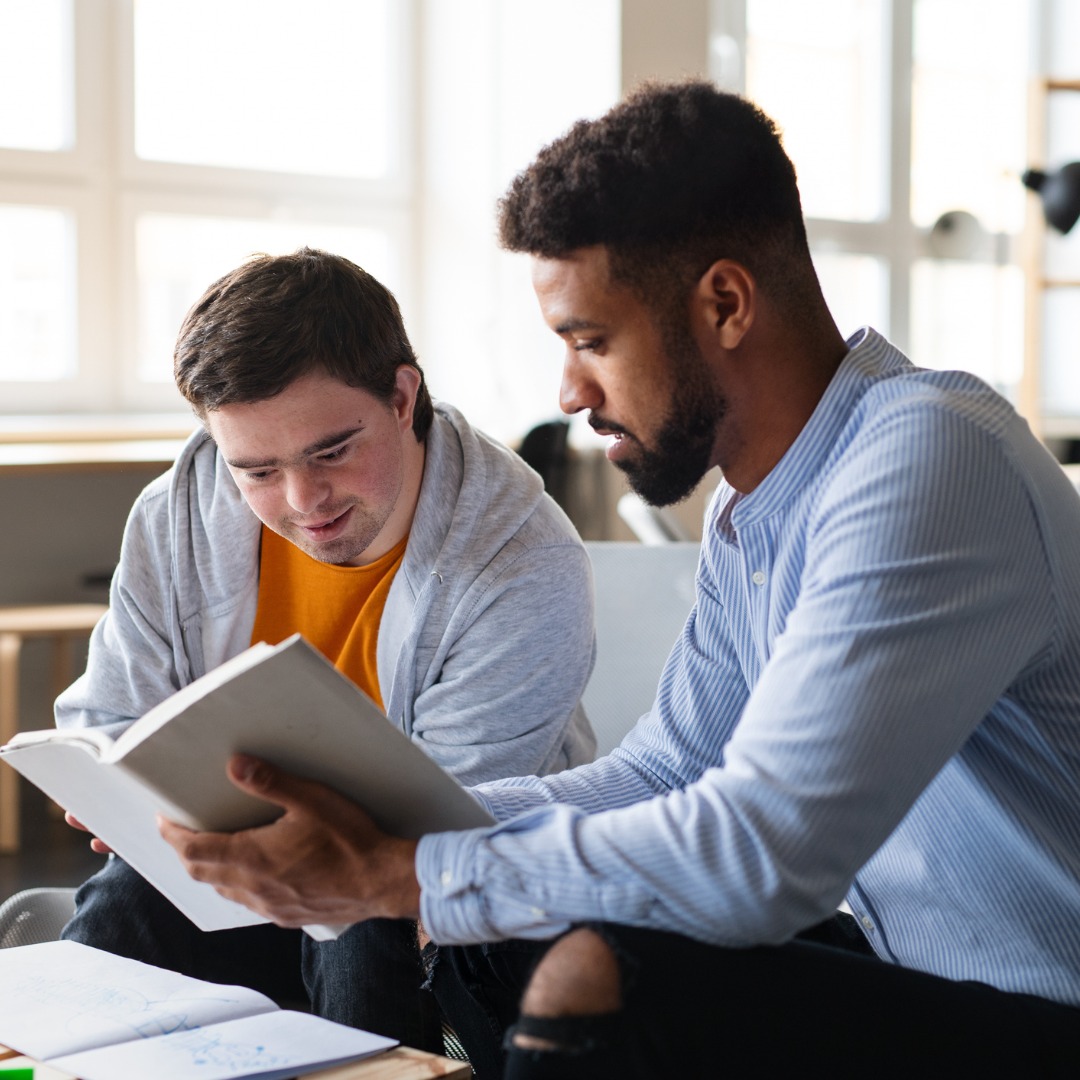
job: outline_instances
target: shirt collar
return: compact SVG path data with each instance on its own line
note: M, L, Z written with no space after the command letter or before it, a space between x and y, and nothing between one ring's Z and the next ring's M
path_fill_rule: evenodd
M864 326L847 340L848 351L806 424L780 460L755 489L747 495L741 495L722 480L717 495L719 505L714 521L718 533L730 544L737 528L759 521L780 509L818 472L858 402L870 387L880 380L911 368L910 362L880 334Z

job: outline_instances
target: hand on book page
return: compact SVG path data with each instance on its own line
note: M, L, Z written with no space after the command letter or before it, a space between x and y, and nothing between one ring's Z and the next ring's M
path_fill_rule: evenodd
M323 784L296 777L258 759L238 754L229 759L229 778L240 789L281 806L285 812L271 823L232 833L197 832L159 818L161 835L175 848L190 876L281 926L298 927L316 924L347 925L373 917L416 918L419 913L419 885L413 868L417 842L382 833L363 809Z

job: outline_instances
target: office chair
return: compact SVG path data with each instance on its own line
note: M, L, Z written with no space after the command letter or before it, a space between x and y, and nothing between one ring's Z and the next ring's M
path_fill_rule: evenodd
M661 671L694 603L695 575L700 548L697 543L672 541L656 545L628 542L588 541L585 545L593 567L596 602L597 661L581 700L597 737L599 757L613 749L642 715L650 712Z

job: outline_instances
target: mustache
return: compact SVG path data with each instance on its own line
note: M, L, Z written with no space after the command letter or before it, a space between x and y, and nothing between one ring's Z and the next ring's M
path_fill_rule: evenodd
M607 420L601 416L590 412L587 421L592 428L597 431L602 430L608 433L618 434L633 437L629 431L621 425Z

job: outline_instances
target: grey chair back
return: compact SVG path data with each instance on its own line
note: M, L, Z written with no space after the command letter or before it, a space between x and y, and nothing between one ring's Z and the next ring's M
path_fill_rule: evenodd
M76 888L63 887L43 887L24 890L13 895L0 905L0 948L19 946L57 940L64 926L74 913Z
M663 665L685 623L694 602L694 583L700 545L690 542L674 542L653 546L630 542L586 542L595 579L597 651L596 663L582 700L597 737L599 757L615 747L643 714L651 709Z

